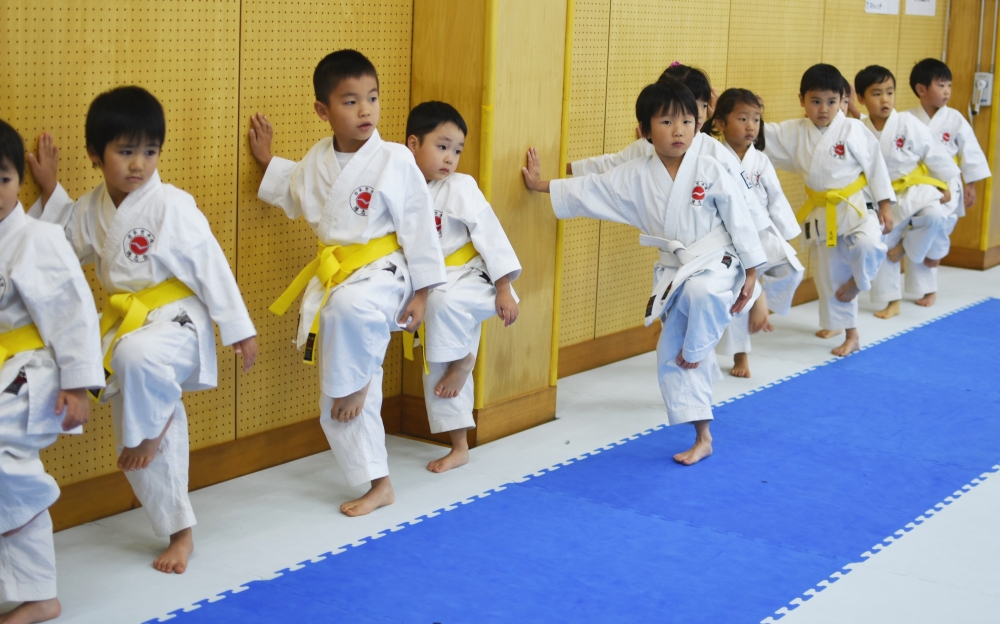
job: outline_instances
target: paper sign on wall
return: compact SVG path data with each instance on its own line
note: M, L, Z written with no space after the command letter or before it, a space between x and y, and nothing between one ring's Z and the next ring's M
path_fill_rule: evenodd
M865 7L865 12L871 14L876 14L899 15L899 0L866 0Z
M936 10L936 0L906 0L905 10L907 15L928 16L932 17L935 16Z

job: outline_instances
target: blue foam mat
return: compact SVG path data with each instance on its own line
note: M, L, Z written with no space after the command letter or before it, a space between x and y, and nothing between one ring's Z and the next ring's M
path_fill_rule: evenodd
M1000 326L1000 300L990 300L843 359L716 408L714 457L693 468L678 467L669 457L690 444L690 427L663 428L426 520L269 580L249 583L245 590L187 612L175 612L178 624L209 622L557 622L562 621L757 622L836 572L977 477L1000 460L1000 387L991 383L1000 364L1000 332L983 336L982 328Z

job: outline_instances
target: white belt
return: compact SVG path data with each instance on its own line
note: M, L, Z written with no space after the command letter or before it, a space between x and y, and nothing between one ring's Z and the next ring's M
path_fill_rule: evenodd
M723 225L715 228L708 234L687 247L682 242L646 235L640 235L639 241L641 246L654 247L659 249L660 264L669 267L680 267L705 254L725 249L733 243L731 237Z

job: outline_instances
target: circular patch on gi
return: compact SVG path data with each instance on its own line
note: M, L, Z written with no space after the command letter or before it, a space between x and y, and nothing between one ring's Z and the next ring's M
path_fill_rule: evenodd
M439 238L443 235L442 234L443 212L438 210L434 210L435 224L436 228Z
M5 294L6 290L6 281L4 277L5 276L0 275L0 300L2 300Z
M693 188L692 195L692 199L699 201L703 201L705 197L705 191L704 186L698 185Z
M130 261L137 263L145 263L148 259L148 254L155 240L153 233L144 228L136 228L128 232L123 242L123 249L126 256Z
M349 201L351 209L360 216L366 217L375 189L369 186L362 186L355 189L352 193Z
M900 135L895 138L895 147L898 149L902 150L905 144L905 136L901 135Z
M949 142L951 137L950 133L946 132L944 132L941 138L943 143L947 143Z
M832 155L836 158L840 159L844 159L846 154L846 150L845 146L843 142L839 142L834 145L831 151Z

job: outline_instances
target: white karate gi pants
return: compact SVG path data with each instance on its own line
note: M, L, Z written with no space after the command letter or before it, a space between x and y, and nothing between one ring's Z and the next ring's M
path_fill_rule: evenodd
M766 297L768 309L778 315L787 315L790 311L795 292L804 277L804 272L795 268L788 260L783 246L775 233L770 230L760 230L761 243L769 262L758 270L761 286ZM733 316L717 346L717 353L731 356L737 353L751 353L751 344L749 326L749 313L752 306L748 305L738 314Z
M693 276L682 284L666 316L657 346L658 378L670 425L713 419L712 408L712 386L719 374L714 350L732 317L730 310L735 301L733 293L734 284L740 274L738 263L734 261L731 267L704 271ZM677 355L683 351L685 361L700 363L696 369L682 369L676 362Z
M961 179L956 177L949 183L953 200L944 206L945 215L939 231L928 248L925 257L934 260L943 259L950 251L950 236L957 224L960 209L964 204ZM914 257L911 261L908 252L905 279L905 289L907 293L921 297L938 291L938 267L928 267ZM909 232L903 242L905 247L909 238Z
M197 371L199 364L199 350L196 330L191 323L182 324L172 321L151 324L123 337L115 346L111 361L114 372L108 387L121 389L108 398L111 405L118 454L127 446L132 448L145 439L156 439L172 415L173 419L153 459L145 468L124 473L147 515L157 536L166 537L195 525L196 521L188 494L189 445L186 411L182 401L182 384Z
M0 537L0 603L48 600L57 597L55 558L53 536L53 527L48 510L45 510L16 533L7 537Z
M392 332L400 330L395 317L405 294L405 281L399 269L395 273L385 270L375 272L368 278L344 284L333 292L321 312L320 337L321 341L320 362L323 385L320 400L320 422L335 457L349 485L354 486L389 475L383 423L381 417L383 363ZM334 399L347 396L367 386L368 390L362 413L351 421L343 423L332 419L330 412Z
M825 245L825 218L818 219L819 225L816 229L819 239L813 241L817 254L817 264L814 276L819 296L820 327L825 330L841 330L857 328L858 302L856 297L850 302L841 302L836 297L836 291L853 277L860 291L870 290L888 249L882 239L881 227L875 212L868 210L864 219L850 231L839 236L836 247L830 248ZM814 217L823 211L814 211Z
M28 435L28 394L31 389L25 384L17 395L0 391L0 535L21 527L17 534L0 538L0 603L44 600L56 597L56 572L51 520L47 508L59 498L59 489L54 479L46 473L38 452L56 441L57 434Z
M472 413L474 404L474 382L471 374L457 397L445 399L434 396L434 390L447 371L450 363L461 359L470 354L477 356L481 332L481 323L496 314L496 288L476 269L470 269L445 290L434 290L429 294L422 341L426 351L430 374L423 376L424 395L431 432L438 433L475 427Z
M894 224L893 230L887 235L882 236L888 250L894 248L902 241L907 262L907 286L912 280L910 274L915 263L921 266L948 219L941 207L932 205L921 210L911 217ZM873 302L885 303L900 300L902 296L901 262L892 262L887 256L872 283L871 298Z

